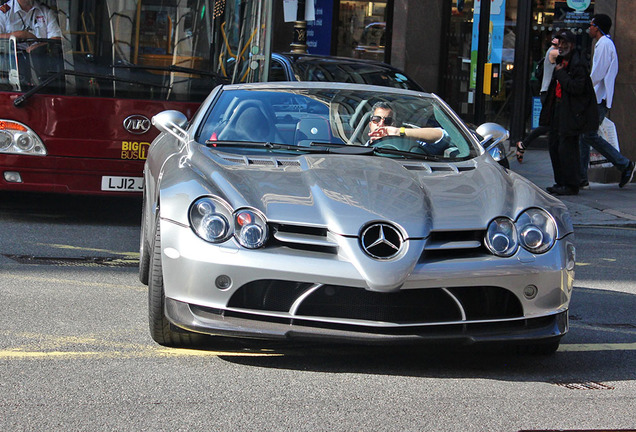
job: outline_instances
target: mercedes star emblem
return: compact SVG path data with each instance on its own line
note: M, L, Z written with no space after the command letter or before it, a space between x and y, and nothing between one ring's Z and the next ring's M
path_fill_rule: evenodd
M373 223L365 228L362 232L361 237L361 245L365 253L374 259L383 260L388 260L393 258L399 254L403 243L402 237L398 229L391 225L386 223Z

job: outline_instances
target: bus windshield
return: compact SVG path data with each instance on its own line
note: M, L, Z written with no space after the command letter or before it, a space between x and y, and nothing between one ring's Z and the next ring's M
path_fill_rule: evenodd
M272 0L39 0L33 1L3 0L0 19L0 190L85 194L140 194L143 183L143 168L152 142L158 133L151 120L154 115L167 109L178 110L190 118L217 84L265 81L269 70L271 37Z
M208 0L150 0L142 1L120 0L85 0L80 2L70 0L40 1L41 8L48 11L43 18L51 17L57 23L46 23L47 31L35 28L32 33L35 38L13 37L0 40L0 90L65 95L197 102L204 99L216 84L229 82L258 81L266 65L262 62L255 67L253 61L266 58L264 54L266 9L261 1L231 2ZM53 24L59 26L59 32L49 30Z

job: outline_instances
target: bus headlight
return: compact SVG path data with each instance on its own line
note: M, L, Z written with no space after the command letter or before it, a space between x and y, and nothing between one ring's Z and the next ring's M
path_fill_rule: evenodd
M11 134L6 131L0 130L0 152L2 152L8 149L13 143L13 138Z
M5 153L28 155L39 155L43 156L48 153L43 143L34 131L22 123L10 120L0 120L0 152Z

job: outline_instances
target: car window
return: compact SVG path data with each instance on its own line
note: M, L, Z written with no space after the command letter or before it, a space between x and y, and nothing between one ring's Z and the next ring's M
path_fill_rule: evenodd
M415 128L435 128L443 131L443 138L434 143L400 136L393 137L390 147L415 153L433 154L448 159L463 159L473 157L479 154L473 142L435 98L413 94L409 95L365 91L317 89L298 90L237 90L223 91L211 108L196 138L199 143L204 144L208 141L266 142L305 147L314 143L338 145L369 145L369 125L374 105L379 102L389 103L395 109L396 127Z
M342 62L320 61L312 59L307 61L300 60L292 63L295 75L302 81L340 82L377 85L388 87L408 89L421 91L421 87L404 74L399 71L380 64L361 62Z
M287 81L290 79L286 76L284 65L279 61L273 58L272 57L270 64L269 81Z

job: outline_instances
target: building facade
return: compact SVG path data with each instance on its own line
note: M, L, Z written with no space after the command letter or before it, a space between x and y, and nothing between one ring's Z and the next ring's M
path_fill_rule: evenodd
M499 123L510 129L512 141L519 140L538 124L540 82L534 76L535 65L545 54L553 32L566 28L575 32L579 49L590 59L593 42L587 32L591 15L604 12L613 19L611 34L618 52L620 65L610 117L616 125L622 153L632 160L636 159L636 122L631 121L629 107L636 105L636 43L636 31L630 21L636 14L636 2L632 0L491 0L483 5L481 0L389 0L381 2L353 0L315 0L316 19L307 26L308 52L382 60L404 70L425 88L440 95L467 121L474 124L490 121ZM286 50L292 32L290 23L279 22L273 50ZM592 181L615 181L619 171L608 169L589 174ZM489 20L481 20L482 12L488 15Z

